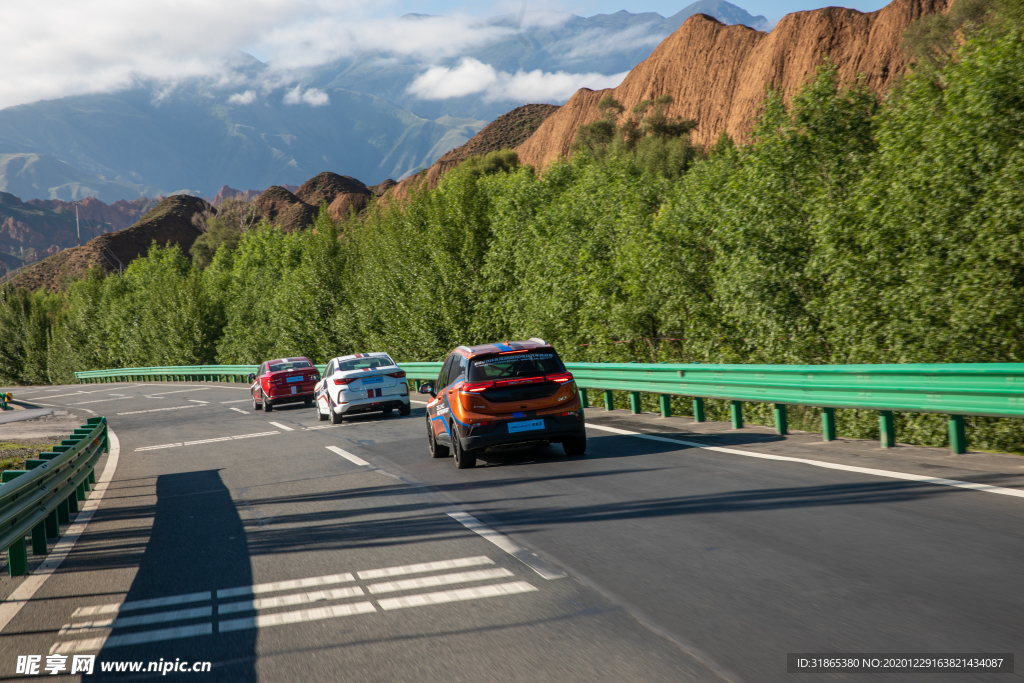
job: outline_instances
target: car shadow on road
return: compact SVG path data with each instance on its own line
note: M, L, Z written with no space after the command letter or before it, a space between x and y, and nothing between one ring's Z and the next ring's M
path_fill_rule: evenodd
M245 531L234 501L216 469L161 475L156 480L157 500L145 550L138 562L138 569L124 603L159 600L158 604L122 611L118 618L155 615L149 623L115 628L97 658L97 680L124 680L125 674L99 672L99 662L127 661L148 662L212 661L211 680L246 683L257 681L252 662L256 643L255 629L218 633L214 621L216 590L252 584L251 566ZM153 641L126 645L132 639ZM228 660L234 661L232 665L218 665ZM199 490L204 495L188 495ZM195 595L209 593L207 598ZM169 629L182 629L175 634Z

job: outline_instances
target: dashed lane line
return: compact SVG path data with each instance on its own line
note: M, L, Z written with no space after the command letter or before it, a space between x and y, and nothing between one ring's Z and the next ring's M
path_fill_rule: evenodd
M342 573L329 575L251 585L217 590L218 599L271 592L277 592L304 588L350 582L355 580L351 573Z
M269 422L269 424L270 424L281 429L285 431L294 431L294 428L286 426L286 425L276 422Z
M323 601L338 600L365 595L363 588L356 586L351 586L303 593L299 593L227 603L218 605L218 614L225 614L276 608Z
M356 574L361 580L365 580L407 575L412 574L490 564L494 564L493 560L486 556L476 556L455 559L390 567L378 569L360 571Z
M84 622L65 624L60 630L58 635L64 637L85 634L98 629L113 628L123 628L160 623L197 619L212 616L212 606L206 606L179 610L126 617L111 617Z
M358 466L369 466L368 462L336 446L327 446L326 448L331 451L350 461Z
M170 407L164 408L152 409L117 413L118 416L157 412L192 408L201 407L197 405L187 405L185 406Z
M186 399L190 402L201 404L205 405L211 403L208 401L204 401L193 399Z
M241 399L237 400L225 401L219 402L222 404L226 404L243 402L247 402L251 400L252 399L248 398L246 399Z
M489 569L438 575L371 584L367 587L371 594L405 591L414 589L434 587L459 583L466 583L513 576L512 572L503 568Z
M467 513L460 511L454 511L446 513L451 517L482 537L525 564L543 578L550 580L564 578L568 575L553 567L536 555L515 543L505 535L492 529Z
M250 414L246 411L238 408L232 407L229 409L246 415Z
M228 620L221 620L218 625L219 632L226 632L313 621L346 616L368 613L377 611L371 602L364 601L356 603L264 615L240 619Z
M50 654L56 653L69 654L76 652L97 651L109 647L116 647L186 638L213 634L212 621L195 625L146 631L128 634L59 642L55 643L50 650Z
M607 426L588 423L586 427L622 435L627 435L650 440L682 445L695 448L761 459L799 463L824 468L865 474L894 479L961 488L1002 495L1024 498L1024 490L1014 489L984 484L891 471L838 464L828 462L721 447L620 429Z
M198 387L186 389L171 391L155 392L151 394L147 395L147 397L154 396L161 396L169 394L184 393L193 393L197 391L209 390L212 387Z
M528 582L511 582L509 583L458 589L453 590L411 595L380 600L378 602L382 610L389 610L439 604L490 597L495 597L539 590Z
M118 614L122 612L172 606L197 602L210 601L212 597L212 592L206 591L145 600L95 605L77 608L72 614L72 618L82 617L103 614Z
M273 435L281 433L277 431L264 432L213 438L186 442L181 442L149 446L136 448L135 452L172 448L235 440Z

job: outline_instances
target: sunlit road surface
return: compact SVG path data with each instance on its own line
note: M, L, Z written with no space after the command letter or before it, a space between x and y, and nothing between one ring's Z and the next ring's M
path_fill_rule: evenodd
M244 385L161 383L32 388L18 398L107 418L119 444L116 468L88 525L62 563L0 631L0 677L14 678L17 655L96 654L97 673L82 680L130 680L164 675L99 672L103 661L211 661L211 672L168 675L219 681L783 681L789 652L1013 652L1024 639L1021 611L1024 592L1024 500L1019 467L1010 455L943 460L939 450L903 448L884 454L867 441L820 444L810 434L781 440L766 429L724 430L725 426L588 409L589 454L567 459L556 445L484 454L478 468L459 471L450 459L429 459L422 403L408 417L365 415L336 426L318 421L314 409L295 406L254 413ZM929 674L929 681L991 680L992 674ZM808 680L861 681L864 674L807 674ZM919 680L918 674L889 674L872 680ZM6 596L25 580L7 579ZM923 479L980 485L978 490Z

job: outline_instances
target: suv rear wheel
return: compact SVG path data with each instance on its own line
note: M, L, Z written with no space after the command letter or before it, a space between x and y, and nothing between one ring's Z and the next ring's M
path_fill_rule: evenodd
M428 414L427 420L428 444L429 451L432 458L441 458L449 456L449 447L437 444L430 419Z
M562 447L565 455L571 457L584 455L587 447L587 440L585 436L566 439L562 442Z
M453 426L452 431L452 450L455 462L458 469L464 469L475 468L477 461L476 451L467 451L463 448L457 432Z

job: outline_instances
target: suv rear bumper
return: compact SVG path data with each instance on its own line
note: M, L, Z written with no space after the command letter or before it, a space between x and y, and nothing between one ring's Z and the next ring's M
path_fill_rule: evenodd
M509 432L509 425L532 421L532 420L514 420L487 427L474 426L469 428L458 426L460 440L465 450L474 450L503 445L541 441L560 442L566 439L582 437L586 437L585 424L582 414L575 418L547 416L533 418L533 420L544 420L544 428L517 432Z

